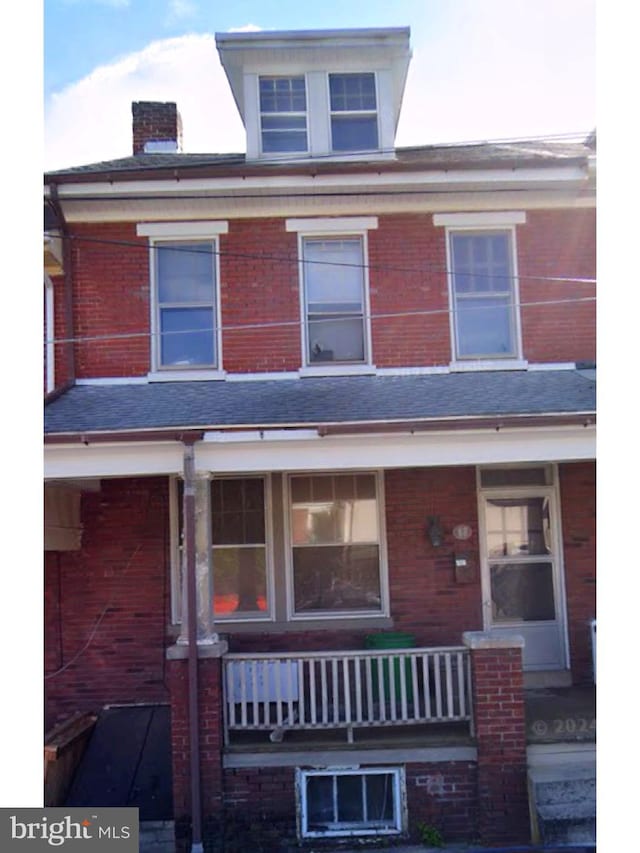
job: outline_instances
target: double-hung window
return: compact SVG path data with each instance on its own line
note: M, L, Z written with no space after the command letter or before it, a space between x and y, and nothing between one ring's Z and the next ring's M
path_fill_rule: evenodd
M381 613L383 609L381 525L380 491L377 474L372 473L291 475L289 482L290 515L289 521L294 614L299 615L355 613Z
M209 493L213 598L211 604L215 620L243 620L268 618L271 609L269 560L270 544L268 514L268 479L262 476L216 478L211 481ZM171 525L173 573L172 582L173 621L177 623L181 620L184 548L182 536L184 527L183 506L183 480L173 480L171 488Z
M497 230L449 230L449 255L456 359L496 358L516 358L518 354L515 275L513 253L513 231Z
M263 154L274 153L306 152L308 148L307 133L307 110L305 77L302 75L289 77L259 77L259 91L261 146Z
M378 149L378 125L376 83L375 74L371 72L365 73L329 73L329 91L332 150L336 152L345 151L372 151Z
M155 297L155 361L158 368L209 368L217 366L216 294L216 243L213 239L175 242L164 241L154 242Z
M364 259L364 238L360 236L318 237L302 237L302 250L307 364L327 362L363 363L368 361L365 315L366 297Z

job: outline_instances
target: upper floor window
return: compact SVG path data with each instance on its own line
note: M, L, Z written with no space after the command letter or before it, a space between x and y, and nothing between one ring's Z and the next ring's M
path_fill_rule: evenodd
M449 259L455 345L455 354L457 359L518 357L519 351L517 325L513 230L450 230L449 235Z
M329 74L329 84L332 151L359 151L376 150L378 146L378 120L375 73L351 73Z
M307 357L307 364L327 362L362 363L367 361L365 319L364 245L362 236L339 237L303 237L302 242L303 275Z
M259 77L259 86L261 144L263 153L306 152L308 147L307 136L307 114L305 76L290 77Z

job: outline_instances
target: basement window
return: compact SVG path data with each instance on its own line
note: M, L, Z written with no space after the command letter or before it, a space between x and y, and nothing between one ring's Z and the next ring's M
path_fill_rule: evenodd
M402 808L404 785L404 774L401 768L368 768L320 771L298 770L297 788L299 799L300 829L302 838L386 835L401 834L405 822Z

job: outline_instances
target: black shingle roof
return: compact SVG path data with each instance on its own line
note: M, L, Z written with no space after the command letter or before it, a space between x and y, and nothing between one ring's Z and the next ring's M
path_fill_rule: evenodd
M324 377L274 380L157 382L145 384L103 385L78 385L49 403L45 410L45 432L49 434L175 428L209 428L235 426L260 427L274 425L312 426L339 423L422 420L421 419L588 413L595 411L595 370L545 370L541 371L505 371L415 375Z

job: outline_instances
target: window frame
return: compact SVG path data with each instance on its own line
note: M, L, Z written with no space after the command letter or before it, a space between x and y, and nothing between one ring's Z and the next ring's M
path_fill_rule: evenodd
M387 550L384 470L356 470L333 471L298 471L284 472L282 495L283 504L282 512L284 539L284 551L286 579L286 622L318 622L380 618L388 617L390 613L389 600L389 584ZM364 475L373 475L376 493L376 504L378 531L378 544L379 562L378 571L380 594L380 610L354 610L295 612L295 587L291 511L291 479L298 476L320 476L335 477L345 475Z
M381 150L380 141L381 137L380 116L380 104L378 75L375 70L368 69L355 71L346 71L340 70L328 71L326 75L326 89L328 124L329 150L337 156L346 156L360 152L370 152L375 153ZM374 82L374 89L376 105L374 110L333 110L331 104L331 77L359 76L372 75ZM352 117L368 117L375 114L376 138L375 145L365 148L338 148L334 147L333 130L333 116Z
M258 128L258 136L260 157L265 158L271 157L275 158L300 157L309 153L311 149L310 140L309 101L309 87L306 73L300 74L256 74L256 101ZM305 112L295 111L278 111L271 113L263 113L261 106L260 82L264 79L281 79L292 80L296 78L302 78L304 82L305 98ZM272 116L282 116L299 117L304 115L305 121L305 148L298 150L265 151L263 135L263 115Z
M136 235L148 238L149 256L150 354L150 378L171 379L209 377L222 375L223 354L221 314L220 235L228 234L228 221L212 221L139 222L136 227ZM162 365L160 355L161 338L160 327L157 269L157 246L166 243L202 243L210 242L212 246L213 292L212 308L214 313L213 344L214 365Z
M263 612L255 612L242 614L234 613L226 616L212 613L213 624L275 622L274 543L272 485L271 474L267 472L245 472L231 474L221 474L209 477L208 512L209 569L211 573L211 584L215 596L215 577L214 552L217 547L226 547L214 545L212 536L213 516L211 496L212 483L216 479L222 480L237 479L262 479L264 486L265 564L267 609ZM179 526L180 512L178 504L179 496L178 484L182 477L173 475L169 480L170 565L171 577L170 581L171 597L171 625L181 626L182 591L181 580L181 531Z
M297 238L301 340L302 370L306 373L341 373L369 371L373 368L372 353L368 231L378 229L378 217L338 217L334 219L327 218L311 219L286 219L286 231L297 233ZM306 291L304 245L306 240L337 240L355 238L361 239L362 259L363 311L362 316L364 357L362 361L338 361L312 362L309 358L309 342Z
M488 224L445 226L447 272L450 312L450 330L452 346L452 359L454 363L466 364L480 361L497 362L506 362L523 359L522 350L519 285L517 257L516 228L514 224L498 224L492 225ZM459 354L460 338L458 332L458 308L455 290L455 274L453 244L453 237L459 234L465 234L488 237L500 234L508 235L508 248L511 270L509 284L510 327L512 339L512 351L504 354L496 353L478 353L466 355Z
M372 836L384 835L389 836L401 835L407 828L406 777L404 767L400 766L362 767L352 767L329 769L314 769L296 768L296 794L299 819L298 832L300 839L317 838L330 838ZM335 779L340 776L352 776L363 777L375 775L391 776L393 780L393 794L394 828L388 828L364 824L360 827L348 824L341 828L329 829L325 831L315 831L308 828L309 803L308 796L308 779L323 777Z

